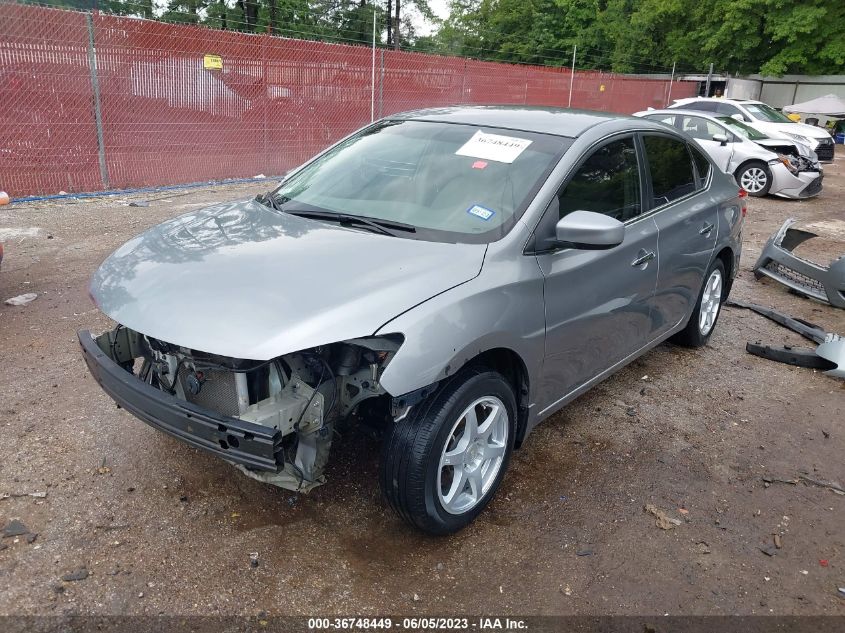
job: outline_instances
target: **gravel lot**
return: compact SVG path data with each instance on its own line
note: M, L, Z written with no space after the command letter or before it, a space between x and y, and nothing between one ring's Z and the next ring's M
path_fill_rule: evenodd
M74 336L77 329L104 330L110 325L87 298L87 279L105 256L130 237L167 218L215 201L245 198L269 187L265 182L105 198L18 204L0 208L0 234L7 249L0 280L0 299L35 291L39 298L24 307L0 306L0 528L17 518L31 534L0 539L0 614L519 614L845 614L845 601L836 589L845 585L845 497L813 484L763 483L764 476L790 480L802 476L845 484L845 381L752 357L743 350L747 340L802 344L802 339L748 311L726 308L708 347L695 351L663 344L538 427L515 457L497 498L475 524L455 537L436 539L415 534L396 519L381 500L377 482L378 445L374 440L350 433L334 445L328 485L300 497L248 479L228 465L149 428L115 406L85 371ZM742 268L733 296L773 306L845 334L845 311L793 296L775 283L755 281L750 269L767 237L788 217L845 222L845 154L840 146L835 164L827 167L824 194L811 201L752 200L746 229ZM820 260L845 251L845 233L839 241L821 242L808 252ZM682 523L664 531L643 508L651 503ZM129 207L131 200L148 200L149 207ZM81 580L61 580L74 571Z

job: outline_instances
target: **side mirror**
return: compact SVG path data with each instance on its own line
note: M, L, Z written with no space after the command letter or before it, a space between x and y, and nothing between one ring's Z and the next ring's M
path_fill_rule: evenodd
M578 210L568 214L557 222L555 229L557 242L570 244L573 248L590 249L604 249L613 247L622 243L625 233L625 227L623 223L616 219L603 214L588 211Z
M726 135L722 134L716 134L712 136L712 140L720 143L721 146L725 146L728 142L728 138Z
M734 113L736 114L732 114L731 117L732 118L739 121L745 121L745 117L742 114L738 113Z

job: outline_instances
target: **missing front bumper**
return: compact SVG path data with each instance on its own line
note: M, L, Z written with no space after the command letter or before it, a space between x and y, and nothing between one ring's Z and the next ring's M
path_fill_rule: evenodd
M143 382L111 359L87 330L80 330L78 336L84 359L92 375L106 393L120 406L144 422L193 446L251 470L277 473L284 465L281 434L278 430L212 412L170 395Z

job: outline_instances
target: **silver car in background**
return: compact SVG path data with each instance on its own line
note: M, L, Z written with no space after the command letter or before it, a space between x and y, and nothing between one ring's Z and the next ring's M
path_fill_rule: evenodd
M771 194L787 198L808 198L818 195L822 190L823 170L814 152L805 143L780 139L773 139L733 117L721 115L712 115L696 110L668 109L642 111L633 115L661 122L676 128L693 138L712 159L720 169L735 176L737 183L751 195L759 197Z
M405 521L431 534L446 534L464 527L480 513L498 488L513 452L536 425L595 384L668 338L692 347L707 343L738 268L745 203L733 178L721 172L687 137L656 122L601 113L508 107L453 107L395 115L362 128L288 175L278 188L254 200L223 204L172 219L131 240L108 258L91 279L90 295L118 326L99 336L78 332L83 355L95 380L126 410L152 426L230 462L250 477L285 488L303 491L323 483L332 447L367 426L383 436L379 483L388 502Z
M669 108L673 109L677 108L733 118L742 122L771 138L793 140L807 144L817 155L822 162L832 162L834 158L834 141L830 133L823 128L793 121L769 105L760 101L723 98L714 98L694 97L676 100Z

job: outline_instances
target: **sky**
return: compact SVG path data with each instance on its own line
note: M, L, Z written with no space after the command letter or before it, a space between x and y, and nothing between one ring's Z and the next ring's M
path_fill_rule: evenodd
M429 0L429 6L434 14L443 19L447 18L449 13L448 4L449 0ZM434 30L434 25L425 21L414 8L414 16L413 18L414 24L419 34L424 35L431 34Z

